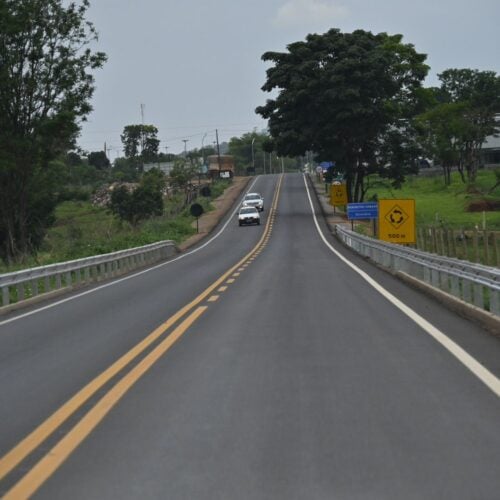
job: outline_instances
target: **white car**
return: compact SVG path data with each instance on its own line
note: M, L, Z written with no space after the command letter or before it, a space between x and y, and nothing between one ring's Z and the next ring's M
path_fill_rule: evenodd
M264 200L260 194L258 193L247 193L244 197L242 204L243 206L247 206L256 207L259 211L263 211L264 209Z
M239 211L238 218L239 226L250 224L255 224L260 225L260 215L258 209L254 207L248 206L242 206Z

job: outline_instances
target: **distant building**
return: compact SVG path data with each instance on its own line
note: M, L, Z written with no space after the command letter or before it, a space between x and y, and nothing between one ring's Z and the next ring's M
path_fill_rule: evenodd
M173 168L174 166L174 162L155 162L157 163L152 163L144 164L143 166L144 172L146 172L154 168L161 170L164 174L168 176Z
M482 163L485 165L500 165L500 137L488 136L482 146ZM496 120L498 125L500 128L500 114L496 114Z

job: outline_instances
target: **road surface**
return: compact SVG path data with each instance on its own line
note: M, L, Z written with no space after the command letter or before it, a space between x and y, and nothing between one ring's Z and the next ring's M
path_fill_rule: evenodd
M437 499L497 499L500 491L500 342L476 325L448 311L434 301L348 251L335 241L319 216L319 208L302 174L259 176L247 190L262 192L266 205L261 226L239 227L232 211L209 240L172 260L143 272L77 292L0 319L0 495L6 498L73 499ZM429 332L444 335L439 342Z

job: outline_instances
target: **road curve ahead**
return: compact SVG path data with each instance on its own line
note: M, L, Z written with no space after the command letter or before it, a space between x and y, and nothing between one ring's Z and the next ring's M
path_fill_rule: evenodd
M341 247L327 231L305 177L298 174L258 176L248 190L262 192L266 202L260 226L239 227L234 212L225 219L211 242L155 268L72 296L67 301L0 319L0 496L4 498L76 499L155 498L182 499L497 499L500 491L500 342L472 323L458 317L425 296Z

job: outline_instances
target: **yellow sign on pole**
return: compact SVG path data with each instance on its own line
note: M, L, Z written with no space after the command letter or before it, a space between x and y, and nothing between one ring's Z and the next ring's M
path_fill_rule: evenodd
M330 204L333 206L340 206L347 205L348 201L347 196L347 189L345 184L337 183L333 183L330 188Z
M386 199L384 200L379 200L379 214L378 219L379 235L379 239L393 243L416 243L416 228L415 203L415 199Z

